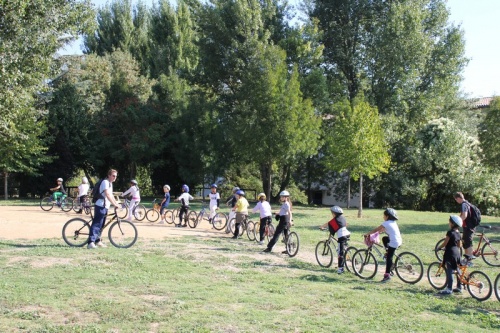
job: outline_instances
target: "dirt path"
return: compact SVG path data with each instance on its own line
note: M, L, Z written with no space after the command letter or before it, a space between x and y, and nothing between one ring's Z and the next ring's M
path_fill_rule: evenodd
M0 239L9 239L7 240L22 239L62 238L61 234L64 223L72 218L79 217L87 218L89 216L77 214L72 211L67 213L61 211L55 208L47 212L38 207L10 206L0 206ZM139 237L155 239L161 239L167 237L176 237L190 235L208 237L229 237L225 233L211 229L209 224L205 221L200 224L196 229L186 228L175 228L173 225L144 222L135 223L138 229Z

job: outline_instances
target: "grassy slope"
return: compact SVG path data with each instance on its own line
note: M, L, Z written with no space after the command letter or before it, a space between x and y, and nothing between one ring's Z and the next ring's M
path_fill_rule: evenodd
M449 332L460 331L489 332L500 328L500 303L494 297L483 303L477 302L466 293L461 296L437 297L425 278L418 285L405 285L395 277L389 284L379 284L380 275L373 281L362 281L351 274L337 275L332 268L323 270L313 261L314 244L327 236L316 228L330 218L329 209L305 208L295 206L295 229L302 239L299 257L290 259L281 255L282 246L279 242L273 254L260 254L261 247L244 239L232 241L218 234L211 238L184 238L155 241L140 239L133 248L126 250L110 248L93 251L67 247L61 239L30 241L0 241L0 332L7 332L180 332L359 332L388 331ZM412 251L419 255L426 265L435 260L431 250L438 239L445 235L448 214L405 211L400 211L400 225L404 242L403 249ZM382 222L382 210L365 210L363 219L357 219L357 210L348 210L346 216L353 235L351 245L360 245L361 234ZM474 269L484 270L493 280L500 269L487 267L479 258ZM485 216L483 224L496 220Z

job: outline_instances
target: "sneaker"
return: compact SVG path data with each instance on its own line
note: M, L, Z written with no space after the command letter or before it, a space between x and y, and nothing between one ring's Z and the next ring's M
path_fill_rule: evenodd
M166 221L162 219L159 223L160 224L164 224L165 222Z
M270 253L271 251L271 249L267 248L262 251L262 252L266 253Z
M259 240L258 245L264 245L264 241L260 241Z
M183 224L182 226L183 228L187 227L187 224Z
M388 282L391 278L390 274L389 273L385 273L383 278L381 282L386 283L384 282Z
M455 288L451 291L453 291L453 293L462 293L462 288Z
M442 295L450 295L452 294L452 290L451 289L447 289L447 288L445 289L440 291L439 294Z
M93 242L89 242L87 248L89 249L93 249L97 248L95 243Z
M235 235L236 236L231 237L231 239L238 239L239 237Z
M100 241L95 244L97 247L106 248L107 246L106 244L101 241Z
M182 227L181 224L175 224L175 227L179 228Z
M340 268L338 268L337 273L340 274L344 273L344 268L342 267Z

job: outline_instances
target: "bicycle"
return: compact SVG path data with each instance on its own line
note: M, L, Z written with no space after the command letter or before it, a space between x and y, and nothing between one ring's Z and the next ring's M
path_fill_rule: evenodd
M239 232L238 236L242 236L245 231L247 235L247 236L250 241L254 241L256 239L254 229L255 231L255 224L253 221L249 220L248 215L245 215L243 220L241 224L240 225ZM229 223L229 227L231 234L235 235L236 229L236 218L232 218Z
M494 284L494 288L495 294L497 298L498 301L500 301L500 274L498 274L495 280Z
M91 204L88 196L83 197L83 201L82 203L79 197L73 199L72 209L77 213L81 211L85 213L86 215L90 215L92 219L93 215L92 210L92 206Z
M275 231L275 228L272 222L271 218L269 218L266 223L266 224L264 232L264 240L265 238L269 244L270 238L271 240L274 235ZM254 230L254 236L255 240L259 242L260 236L260 219L259 221L255 223L253 228Z
M156 202L159 200L155 199L154 199L152 203L152 208L146 211L146 219L150 222L156 222L160 217L160 213L159 213L161 206Z
M406 251L399 254L395 252L395 259L390 271L390 275L393 276L395 271L396 275L405 283L414 284L420 281L423 276L424 270L422 262L418 256L411 252ZM352 265L354 273L359 277L363 279L371 279L376 275L378 268L378 262L373 253L373 248L380 259L385 263L386 259L384 254L377 247L383 248L383 246L375 243L366 249L360 249L355 252L352 259Z
M290 257L294 257L298 253L300 244L300 240L298 234L295 232L290 232L291 227L291 223L288 223L287 230L288 228L288 233L283 232L282 242L285 243L286 251L285 251L289 256Z
M466 285L469 293L472 297L480 301L485 301L490 297L493 291L491 281L487 275L480 271L474 271L469 274L467 272L468 264L459 264L456 272L455 273L458 280L462 285ZM427 272L427 277L429 282L432 287L438 290L441 290L445 288L447 284L447 279L445 265L443 261L439 262L434 262L429 265Z
M52 194L53 195L43 197L40 201L40 206L42 210L46 211L50 211L53 207L57 205L59 207L65 212L69 212L72 208L73 206L73 202L71 198L70 198L65 194L63 194L60 198L56 200L54 199L54 195ZM48 194L47 192L46 195Z
M477 246L475 250L473 250L473 255L477 257L481 256L484 262L489 265L496 267L500 266L500 255L499 251L500 247L500 240L492 239L488 239L485 234L485 229L491 229L491 226L485 226L479 226L476 228L481 228L483 232L475 234L479 237L479 240ZM436 257L439 261L442 261L442 253L440 250L445 239L445 237L436 243L434 250ZM462 257L462 248L460 248L460 254ZM484 241L484 245L481 247Z
M210 218L210 212L206 205L202 205L202 207L200 211L197 215L197 216L196 220L192 220L192 219L188 217L188 223L191 228L196 228L198 224L202 222L204 219L210 222L215 229L215 225L216 225L220 227L223 223L224 225L221 229L226 226L227 221L227 217L224 213L220 212L216 212L216 213L211 221Z
M134 208L133 206L132 214L137 221L143 221L146 216L146 209L144 205L139 203ZM126 212L130 207L130 202L132 202L128 199L127 200L126 198L122 204L122 213L125 209ZM121 213L119 218L123 218L127 215L125 213L123 217Z
M338 239L333 236L330 233L328 239L318 242L315 251L315 256L318 263L321 267L329 268L332 264L334 259L334 253L338 256L340 249L337 247ZM358 249L352 246L348 246L348 244L346 241L346 248L344 251L344 267L348 270L346 271L352 272L352 259L355 253Z
M106 222L105 221L100 233L109 226L108 237L111 244L119 248L129 248L136 243L138 236L138 231L133 223L122 219L118 216L118 212L116 207L114 213L109 215L109 216L113 217ZM73 218L65 223L62 230L62 236L64 240L69 246L76 247L82 247L88 243L90 239L90 231L92 220L87 221L81 218Z

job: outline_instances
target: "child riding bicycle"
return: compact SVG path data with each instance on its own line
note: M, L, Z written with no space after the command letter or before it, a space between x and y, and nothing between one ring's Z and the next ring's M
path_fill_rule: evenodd
M447 285L445 289L440 292L440 294L445 295L449 295L453 292L458 293L462 293L462 286L459 280L457 278L457 288L452 290L453 282L453 273L457 270L460 263L461 257L460 251L461 243L461 234L459 229L463 224L462 220L459 216L455 215L451 215L448 222L450 229L447 233L445 240L441 248L445 250L443 257L443 260L445 264L447 279Z
M248 217L248 208L249 204L245 197L245 193L243 190L239 190L234 194L236 194L237 200L235 205L233 209L232 209L235 213L236 215L235 232L232 238L237 239L239 235L239 232L241 224L244 220L247 215Z
M138 186L138 182L135 180L131 180L130 183L131 185L129 189L125 192L120 195L124 197L130 194L132 198L131 198L129 206L128 215L126 219L127 221L131 222L131 217L135 208L139 204L141 199L140 195L140 191Z
M259 241L259 245L263 245L264 243L264 235L266 227L266 223L267 224L271 222L272 211L271 213L271 207L268 201L266 201L266 195L263 193L259 193L258 196L258 200L259 200L255 207L253 208L252 212L255 213L258 211L260 212L260 224L259 233L260 237L258 243Z
M168 208L170 201L170 195L169 190L170 192L170 186L168 185L164 185L163 188L164 193L164 197L161 202L160 204L161 208L160 209L160 213L161 219L160 224L164 224L166 222L163 216L163 212Z
M280 201L283 203L278 214L276 214L276 219L279 219L279 223L277 227L273 237L269 243L268 242L267 248L262 252L267 253L271 252L275 244L283 232L287 237L292 218L290 195L289 191L283 190L285 191L280 192ZM287 251L282 252L287 254Z
M391 278L390 274L393 261L394 254L396 250L402 243L402 239L400 231L396 221L398 220L397 216L397 212L391 208L387 208L383 213L384 222L379 226L363 236L366 238L372 234L386 232L388 236L384 236L382 239L384 246L387 251L386 264L386 268L384 276L382 282L388 282Z
M67 194L64 188L63 184L63 180L62 178L58 178L57 181L57 185L49 190L53 192L52 196L54 201L55 200L59 206L61 201L64 197L66 197Z
M347 229L347 222L343 214L343 210L338 206L334 206L330 208L333 218L328 222L319 227L322 231L328 226L329 231L332 236L337 232L338 239L337 241L339 245L338 262L338 268L337 273L340 274L344 273L344 254L347 242L350 237L350 233Z

